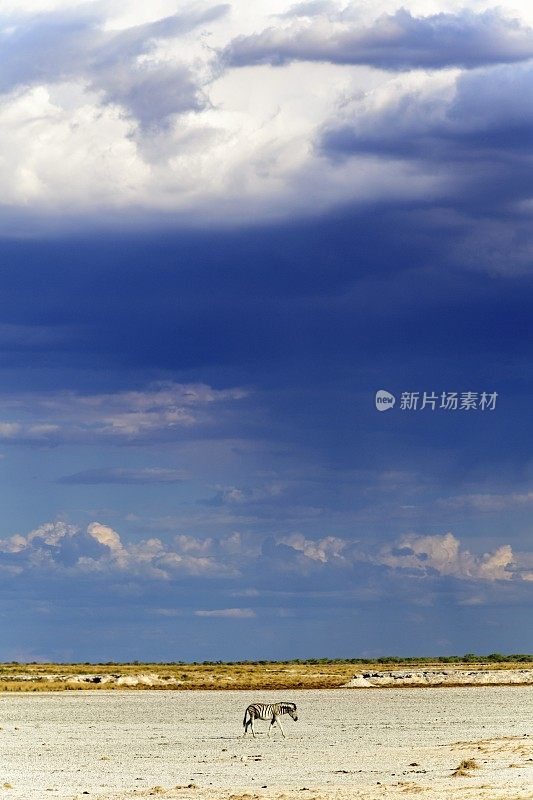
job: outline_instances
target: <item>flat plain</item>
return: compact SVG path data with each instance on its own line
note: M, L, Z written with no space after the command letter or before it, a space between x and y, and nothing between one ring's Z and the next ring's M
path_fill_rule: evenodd
M435 800L523 800L533 797L533 772L532 687L473 687L453 688L251 691L109 691L5 693L0 696L0 794L19 800L96 797L100 800L122 800L155 796L185 800L264 800L334 798L338 800L419 797ZM298 703L299 722L284 718L285 740L277 730L267 737L267 723L257 723L259 736L243 738L242 718L248 702L290 700ZM467 766L453 774L463 761Z
M511 672L531 670L533 666L533 655L517 657L507 657L505 661L489 657L483 660L461 660L403 659L390 659L373 662L354 659L350 661L316 659L312 661L272 662L236 662L232 663L210 662L187 664L174 663L166 664L113 663L101 664L51 664L43 663L21 664L14 662L0 665L0 692L86 690L174 689L179 690L204 689L243 689L247 690L324 689L342 688L357 674L386 670L419 671L444 669L459 673L466 670L472 675L486 671L509 675L509 683L513 683Z

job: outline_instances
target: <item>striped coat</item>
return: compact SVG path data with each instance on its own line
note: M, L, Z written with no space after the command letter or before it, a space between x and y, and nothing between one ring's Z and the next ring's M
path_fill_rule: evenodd
M284 731L279 718L286 713L296 722L298 718L296 704L291 702L279 702L274 704L260 703L254 703L249 705L246 710L243 721L244 731L245 736L249 726L255 739L254 720L258 719L263 720L270 720L268 732L268 736L270 736L270 731L276 722L284 738L285 736Z

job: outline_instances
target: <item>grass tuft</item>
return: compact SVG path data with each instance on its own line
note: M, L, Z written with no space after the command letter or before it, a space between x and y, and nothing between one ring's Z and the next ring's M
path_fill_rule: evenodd
M479 765L473 757L469 759L465 759L461 761L452 774L455 777L466 777L470 775L470 771L475 769L479 769Z

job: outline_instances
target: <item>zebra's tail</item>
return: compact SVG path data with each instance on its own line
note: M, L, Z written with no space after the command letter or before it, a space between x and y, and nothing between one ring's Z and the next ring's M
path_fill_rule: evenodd
M248 712L249 714L248 708L247 708L244 715L243 723L243 727L246 727Z

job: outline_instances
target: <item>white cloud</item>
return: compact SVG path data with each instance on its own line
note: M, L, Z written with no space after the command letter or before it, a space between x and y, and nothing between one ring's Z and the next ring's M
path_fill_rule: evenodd
M353 589L356 580L358 595L371 597L385 588L391 579L411 581L413 575L430 585L434 578L453 578L466 587L475 586L475 590L461 599L463 603L476 602L471 598L482 597L485 590L478 587L532 581L533 555L525 552L515 553L507 543L489 552L474 554L451 533L430 535L407 534L394 543L375 548L344 538L328 536L312 540L299 533L264 539L235 532L227 536L211 537L178 534L170 540L154 537L129 542L111 526L95 521L83 529L60 520L42 525L26 535L17 534L0 540L0 572L16 577L25 573L45 578L91 576L128 582L132 581L161 583L191 579L209 580L219 578L241 580L247 575L268 586L288 572L304 579L326 570L338 590ZM255 596L258 590L243 592L230 591L230 596ZM220 609L199 614L205 616L223 615Z
M157 561L158 566L166 577L170 578L182 575L186 575L198 577L237 577L240 573L238 569L230 563L226 563L214 557L198 556L173 552L166 552L159 557Z
M17 423L0 422L0 436L4 439L9 440L15 437L19 434L23 427Z
M3 66L0 105L2 203L0 207L0 233L19 235L73 225L204 224L207 213L211 222L234 224L316 213L346 201L364 203L393 198L429 198L442 194L446 177L420 164L405 164L402 158L355 156L342 165L316 151L316 143L325 124L333 122L351 97L368 96L381 87L393 94L397 85L386 75L372 68L324 64L297 64L281 69L266 67L224 70L216 55L238 37L256 36L273 26L316 26L317 34L339 54L335 38L340 30L385 25L394 40L394 24L376 23L383 14L394 15L401 6L410 37L428 26L447 23L454 46L461 47L461 21L472 19L459 2L379 2L372 4L303 3L295 12L289 0L234 0L229 10L217 2L188 3L159 0L149 4L134 0L126 5L109 0L91 3L25 1L1 4L5 28L0 44ZM518 24L499 23L497 11L484 17L485 46L517 52L530 41ZM481 12L491 4L471 1L466 6L473 12ZM530 12L519 3L521 18L526 21ZM439 12L459 15L440 19ZM512 4L499 5L511 14ZM382 49L391 54L395 42ZM431 74L420 77L431 83Z
M237 563L240 559L221 557L213 541L177 536L173 546L153 537L135 542L123 542L119 533L110 526L97 522L91 522L85 530L61 521L41 525L26 536L18 534L0 540L0 567L11 569L15 574L35 570L67 575L99 573L150 580L165 581L184 576L205 577L236 577L240 574Z
M13 91L0 97L0 123L2 150L0 161L0 177L3 187L0 211L19 209L39 215L53 214L62 209L75 208L95 209L101 206L116 209L135 201L142 194L150 176L149 167L138 157L137 146L131 138L132 127L116 107L101 108L96 97L81 91L79 87L65 85L53 88L42 85Z
M0 438L10 441L32 442L91 441L106 440L116 442L147 441L152 438L174 436L182 431L203 427L215 426L233 404L247 396L247 392L239 388L216 390L204 384L161 383L151 385L144 391L126 391L109 394L82 395L70 392L0 396L0 415L18 417L17 421L0 420ZM146 476L147 480L164 479L164 474L156 472ZM115 482L120 482L121 476L115 473ZM137 475L138 481L142 480L142 475ZM107 477L113 478L113 472Z
M225 608L227 609L199 610L195 611L195 615L201 617L228 618L252 618L256 616L254 610L249 608Z
M283 482L277 481L254 487L216 486L217 494L214 502L224 504L234 505L238 506L242 505L260 503L264 501L269 501L274 498L282 496L287 487Z
M41 541L45 544L55 546L59 544L62 540L75 534L77 530L74 526L62 521L58 521L51 523L45 523L29 533L25 541L28 545L37 541Z
M313 561L327 563L333 560L344 558L343 551L347 545L347 541L334 536L328 536L318 540L313 540L307 539L303 534L295 533L277 540L281 543L291 547Z
M396 569L414 569L426 574L432 572L444 576L450 576L464 580L481 580L485 581L512 580L515 572L515 561L511 547L507 544L497 548L494 552L476 556L466 549L462 549L460 541L451 533L423 536L411 534L402 537L394 547L389 546L383 547L375 562Z
M109 549L115 557L119 559L123 557L125 552L118 533L108 526L107 526L97 522L90 524L87 529L88 533L101 544L109 548Z
M187 553L207 553L212 551L214 543L213 539L209 537L204 539L202 539L188 535L180 534L175 537L175 541L180 551Z
M102 4L91 4L37 14L8 15L0 42L0 49L3 65L0 87L4 94L20 87L39 85L49 86L64 82L73 82L97 94L104 105L116 105L142 126L163 123L169 115L200 107L199 86L194 74L194 60L187 64L177 60L157 58L157 43L182 37L225 14L229 6L196 2L169 16L120 29L106 25L106 16Z
M173 484L182 482L187 474L182 470L154 467L132 468L114 468L99 468L86 470L62 477L58 482L63 484L86 485L109 484L137 485L156 484Z
M445 508L458 509L470 509L488 513L511 509L517 509L529 506L533 504L533 492L526 492L522 493L512 492L507 494L499 493L482 493L458 495L439 500L439 504Z
M179 617L183 615L183 610L175 608L158 608L154 609L154 613L160 616L165 617Z

